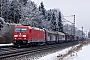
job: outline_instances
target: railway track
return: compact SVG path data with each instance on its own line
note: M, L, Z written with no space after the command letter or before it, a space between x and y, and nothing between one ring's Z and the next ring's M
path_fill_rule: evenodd
M63 48L68 47L72 45L76 45L77 43L75 41L74 43L70 43L58 44L51 45L39 46L35 47L21 48L12 48L14 47L6 48L1 48L0 51L0 59L3 59L12 57L26 54L31 54L39 52L50 49L57 48ZM68 46L67 47L67 45L68 45Z

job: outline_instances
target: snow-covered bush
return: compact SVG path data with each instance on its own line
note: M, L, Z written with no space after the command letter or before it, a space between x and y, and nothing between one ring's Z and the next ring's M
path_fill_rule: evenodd
M1 43L12 43L12 37L14 29L15 24L7 24L3 25L3 28L1 30L1 34L2 38Z

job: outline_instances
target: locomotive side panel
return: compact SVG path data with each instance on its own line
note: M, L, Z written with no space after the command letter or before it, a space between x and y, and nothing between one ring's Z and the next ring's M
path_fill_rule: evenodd
M38 30L36 30L32 29L31 34L31 42L45 42L45 35L44 31L40 30L42 31Z

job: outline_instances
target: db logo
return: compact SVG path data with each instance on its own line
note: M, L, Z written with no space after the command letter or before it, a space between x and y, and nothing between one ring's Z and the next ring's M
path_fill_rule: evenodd
M21 37L21 35L18 36Z

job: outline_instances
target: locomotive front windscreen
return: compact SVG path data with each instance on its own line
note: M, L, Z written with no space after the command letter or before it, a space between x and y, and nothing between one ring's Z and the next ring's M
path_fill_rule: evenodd
M15 32L26 32L27 29L25 28L17 28L16 27Z

